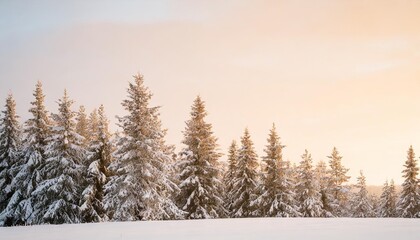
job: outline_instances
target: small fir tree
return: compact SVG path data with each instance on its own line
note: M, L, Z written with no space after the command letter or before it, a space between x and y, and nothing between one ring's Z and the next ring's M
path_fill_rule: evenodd
M234 191L233 185L233 181L236 175L237 170L238 156L238 151L236 141L232 141L232 142L229 148L228 155L228 168L224 176L225 192L225 199L224 197L225 208L229 216L231 215L233 200L234 202L233 195L233 189Z
M348 204L349 188L344 185L349 179L350 177L346 175L349 169L344 167L341 162L342 156L340 156L336 148L334 146L331 156L328 156L329 160L330 170L330 180L331 178L330 186L334 202L333 207L333 215L340 217L349 216L348 208Z
M362 171L360 171L360 175L357 179L357 184L356 186L359 190L355 195L353 199L352 210L353 208L352 215L353 217L360 218L372 217L373 213L373 208L369 200L368 192L366 188L366 179Z
M396 206L397 202L397 196L395 187L394 182L392 179L388 185L388 181L385 182L380 199L379 209L378 216L383 218L388 217L397 217L397 210Z

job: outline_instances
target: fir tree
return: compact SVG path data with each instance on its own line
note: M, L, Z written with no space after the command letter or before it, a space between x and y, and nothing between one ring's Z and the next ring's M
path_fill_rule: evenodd
M99 130L100 120L98 114L99 114L99 110L95 109L90 113L88 121L88 132L89 138L88 136L89 144L90 145L92 145L92 142L94 142L98 140L99 138ZM101 104L102 110L103 112L103 107Z
M282 150L285 146L281 144L280 139L273 123L273 126L269 133L268 142L264 151L266 154L263 158L263 171L262 180L259 189L259 195L253 205L262 211L259 214L263 216L274 217L292 217L299 216L295 193L293 190L294 187L290 175L287 171L291 170L283 159L282 154Z
M349 179L350 177L346 175L349 169L344 167L341 162L342 156L340 156L336 148L334 146L331 156L328 156L329 160L330 170L330 176L331 180L330 185L334 202L333 214L338 217L343 217L348 215L348 211L347 204L348 200L349 188L344 185Z
M21 197L22 193L19 187L18 189L12 184L13 180L22 164L21 153L21 141L20 136L21 132L17 114L16 113L16 105L12 95L10 93L6 100L5 110L2 112L3 116L0 120L0 225L12 225L14 221L14 209Z
M32 194L35 198L36 203L35 207L37 210L36 223L42 223L58 224L67 223L76 223L81 222L81 214L79 206L80 198L84 184L84 177L85 168L82 162L85 157L86 153L82 145L83 137L76 133L74 118L75 114L71 109L73 101L69 99L66 90L63 97L58 101L59 109L58 114L53 114L52 117L55 123L51 130L52 135L48 140L48 145L46 149L47 157L45 164L40 171L43 180Z
M152 95L148 88L143 85L143 78L140 74L134 77L134 83L129 82L128 95L128 99L123 101L122 106L128 111L128 115L118 118L119 122L119 126L124 130L122 135L118 140L114 157L114 161L110 164L110 169L114 174L105 186L104 208L112 219L118 221L167 219L182 218L182 211L179 210L171 198L171 194L178 187L168 177L168 167L171 160L172 148L165 143L164 139L166 131L162 129L158 111L160 107L149 107L149 103Z
M236 175L237 170L238 156L238 151L236 141L232 141L232 142L229 148L228 159L228 168L224 176L225 192L225 197L224 202L225 204L225 208L229 216L230 216L232 209L232 205L234 200L233 197L233 181Z
M108 120L105 114L103 105L101 105L98 111L95 110L90 116L90 128L91 132L90 135L92 140L89 149L90 154L89 159L90 164L87 170L87 186L82 194L82 204L81 208L84 222L99 222L107 219L103 205L104 186L106 183L109 172L107 168L112 160L112 144L110 138L111 136L108 129Z
M251 206L256 197L257 186L257 169L258 165L257 158L254 148L248 129L245 129L244 135L241 139L241 143L242 145L238 152L238 166L237 170L236 175L233 181L233 188L232 197L234 200L232 207L231 217L251 217L255 207Z
M380 199L378 215L380 217L397 217L397 208L396 210L397 196L395 187L393 179L388 185L388 181L385 182Z
M400 198L398 204L397 209L399 217L409 218L420 217L420 197L419 186L418 173L419 169L417 166L417 162L415 158L415 154L411 145L407 154L407 159L404 166L405 168L402 173L405 179L402 185L402 190Z
M353 199L351 200L353 201L352 208L352 216L358 218L362 218L371 217L373 214L373 209L368 196L368 192L366 188L366 179L362 171L360 171L360 175L357 179L357 184L356 186L359 190L355 195Z
M22 224L33 224L33 216L36 215L36 209L33 207L35 203L32 193L40 183L41 177L40 169L45 164L46 156L45 149L47 145L47 139L50 134L50 120L44 105L44 100L45 96L42 90L42 84L38 80L33 96L35 97L35 101L31 102L32 107L28 110L33 116L25 122L24 130L23 149L23 163L20 167L18 172L12 182L13 188L20 192L21 198L16 201L12 209L10 209L13 216L13 225Z
M330 185L331 181L328 169L326 164L325 161L319 161L315 169L315 172L316 180L318 183L321 196L321 200L323 208L323 213L324 213L323 217L333 217L333 216L332 212L334 208L333 197L331 193Z
M300 211L303 217L320 217L324 216L323 207L321 198L322 196L319 190L319 186L314 175L312 164L312 158L310 153L306 149L305 152L302 156L302 160L300 163L298 170L298 176L299 182L297 186L298 194L300 205Z
M77 112L76 119L76 127L75 129L78 134L82 137L83 137L82 143L84 147L87 147L90 140L90 136L89 121L86 114L86 110L84 106L82 104L79 108L79 111Z
M222 194L222 185L220 181L220 165L218 161L221 155L217 150L217 140L213 135L211 124L205 122L205 118L207 114L204 103L199 96L194 101L191 111L191 118L186 123L186 128L184 132L184 138L183 142L186 146L180 153L180 161L177 167L181 170L180 177L180 195L178 196L180 208L186 212L189 219L212 218L216 218L224 216Z

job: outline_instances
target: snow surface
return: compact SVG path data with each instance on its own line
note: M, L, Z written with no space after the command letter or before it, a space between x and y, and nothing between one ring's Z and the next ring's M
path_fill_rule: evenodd
M382 239L393 239L416 240L420 239L420 219L371 219L329 218L325 219L309 218L260 218L258 219L227 219L205 220L163 221L102 223L80 224L50 225L19 227L8 227L0 228L0 238L6 240L24 239L39 240L58 240L75 239L79 240L90 239L112 240L157 239L185 240L192 239L289 239L352 239Z

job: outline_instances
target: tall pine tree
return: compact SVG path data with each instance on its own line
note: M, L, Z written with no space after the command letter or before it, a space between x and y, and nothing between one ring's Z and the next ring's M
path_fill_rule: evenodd
M402 185L402 190L400 198L398 204L397 209L399 217L409 218L420 217L420 199L419 184L418 173L419 169L417 165L417 162L415 158L415 154L411 145L407 153L407 159L404 166L405 168L402 173L405 179Z
M79 110L76 115L76 125L75 129L78 134L83 137L82 142L84 147L87 147L90 140L90 137L89 120L86 114L86 110L84 106L82 104L79 108Z
M22 152L23 156L23 163L20 167L18 172L12 182L13 188L20 192L20 199L18 200L10 211L13 216L13 225L20 224L32 224L34 215L36 215L36 211L34 207L35 202L32 193L37 187L42 179L40 171L43 165L45 164L46 156L45 150L47 145L47 139L50 134L50 120L44 104L45 95L43 93L41 82L38 81L33 95L35 99L31 104L32 106L29 110L32 116L25 123L24 129L23 148Z
M232 141L232 142L229 148L228 155L228 168L224 176L225 191L225 195L224 202L225 208L229 216L231 215L233 200L234 202L233 195L233 189L234 191L233 185L233 181L236 175L237 170L238 156L238 151L236 141Z
M47 157L45 164L40 171L43 181L39 183L36 189L32 194L36 200L35 208L37 212L36 221L38 223L60 224L65 223L77 223L81 222L81 213L79 205L81 193L85 184L83 178L85 170L83 163L86 154L85 150L82 146L83 137L76 133L74 118L75 114L71 108L73 101L68 98L67 91L64 91L64 95L58 102L59 107L58 113L52 115L55 124L52 128L52 135L48 140L48 145L46 149Z
M115 160L110 164L110 169L114 174L105 186L104 207L112 220L121 221L144 220L170 219L182 217L182 213L171 198L171 194L178 187L168 177L168 167L171 160L171 147L166 144L164 138L167 132L162 129L158 111L160 107L150 107L149 105L152 95L148 88L144 86L143 80L143 76L137 74L134 78L134 83L129 82L128 95L128 99L124 100L122 105L129 114L118 118L119 124L123 131L122 135L118 140L115 153L114 152Z
M90 156L88 157L90 164L87 170L87 186L82 194L82 204L81 208L84 222L98 222L107 220L107 218L103 204L104 186L109 176L108 167L112 160L112 151L113 149L111 139L110 141L111 136L108 129L108 120L105 114L103 105L101 105L98 111L94 110L90 116L90 135L91 140L89 147Z
M205 118L207 114L204 103L199 96L194 101L190 114L191 118L186 123L186 128L184 132L184 138L183 142L186 146L180 153L180 161L177 167L181 170L180 177L180 187L181 191L178 197L179 206L187 213L186 217L190 219L213 218L217 218L224 215L222 193L222 185L220 180L221 174L220 170L220 165L218 161L221 155L217 150L217 139L213 136L212 125L206 122Z
M238 153L238 166L237 170L236 175L233 182L233 188L232 197L234 201L232 205L231 217L249 217L253 216L256 206L252 206L252 202L256 199L256 193L258 184L257 181L257 170L258 166L257 157L248 129L245 129L244 135L241 139L241 147Z
M21 154L21 141L20 137L21 131L16 112L16 104L12 95L10 93L6 100L5 110L2 112L3 116L0 120L0 225L13 225L14 213L13 211L15 207L22 195L21 191L13 186L12 182L18 171L22 163Z
M259 195L253 204L261 211L259 215L271 217L294 217L299 216L298 208L296 199L296 195L294 191L294 186L290 177L287 171L289 171L288 164L283 159L282 154L282 150L285 146L281 144L280 139L276 131L274 123L267 140L268 143L264 151L266 155L263 158L263 169L262 180L258 190Z
M349 190L348 186L343 185L349 180L350 177L346 175L349 169L344 167L341 162L342 156L340 156L336 148L334 146L331 156L328 156L329 160L330 170L330 189L331 189L334 202L333 205L333 215L338 217L342 217L349 216L348 202Z
M332 213L334 204L333 202L333 198L330 187L331 180L330 175L330 173L327 168L325 161L319 161L317 165L316 164L315 173L316 179L319 185L321 197L321 200L323 208L323 213L324 213L323 217L333 217Z
M312 158L310 153L306 149L305 152L302 156L302 160L298 168L298 183L297 185L298 197L300 204L300 211L303 217L320 217L324 216L322 201L322 196L319 189L319 185L315 177L313 168L312 163Z

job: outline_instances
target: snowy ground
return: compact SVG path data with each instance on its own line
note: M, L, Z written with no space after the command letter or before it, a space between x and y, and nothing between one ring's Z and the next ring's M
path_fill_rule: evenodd
M17 239L22 240L61 240L70 239L75 240L94 239L109 240L154 239L169 239L173 240L180 239L184 240L195 239L267 239L350 239L406 239L420 240L420 219L414 219L301 219L265 218L267 219L229 219L207 220L174 221L146 222L105 223L93 224L53 225L0 228L0 239L9 240Z

